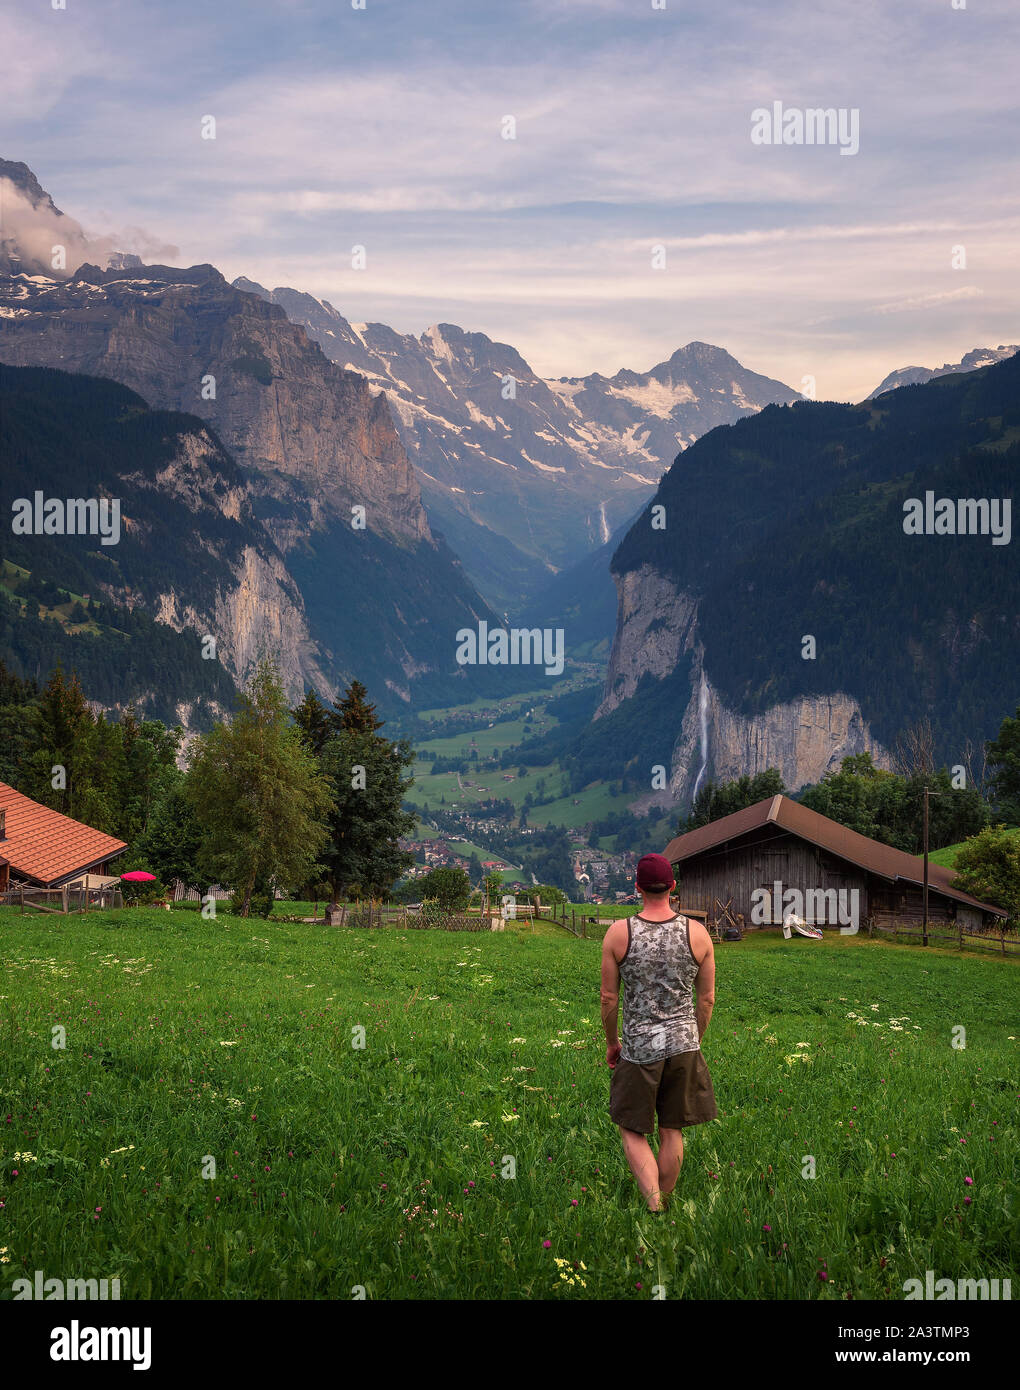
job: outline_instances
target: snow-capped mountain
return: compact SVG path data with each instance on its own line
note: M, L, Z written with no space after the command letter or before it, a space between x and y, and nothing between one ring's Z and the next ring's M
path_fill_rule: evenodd
M242 277L233 286L279 305L339 365L363 374L374 390L386 392L407 451L416 468L429 517L461 557L466 570L484 595L504 607L534 594L553 575L595 549L642 504L679 452L710 428L756 412L768 403L798 400L798 394L781 383L748 371L723 349L693 342L647 373L622 370L613 377L541 379L513 347L443 322L415 337L379 324L351 324L329 302L289 288L268 289Z
M866 399L873 399L887 391L903 386L921 384L934 378L956 373L973 371L1009 357L1020 351L1020 345L1001 345L996 348L976 348L964 355L960 362L932 369L924 367L911 366L891 372Z

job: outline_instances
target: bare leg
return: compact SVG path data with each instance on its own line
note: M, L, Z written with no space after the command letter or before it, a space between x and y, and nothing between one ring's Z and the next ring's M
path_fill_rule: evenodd
M682 1130L678 1129L659 1127L659 1150L657 1159L658 1183L661 1194L664 1198L672 1192L678 1179L684 1155Z
M650 1211L657 1211L661 1209L659 1193L659 1173L655 1155L643 1134L619 1126L625 1154L633 1175Z

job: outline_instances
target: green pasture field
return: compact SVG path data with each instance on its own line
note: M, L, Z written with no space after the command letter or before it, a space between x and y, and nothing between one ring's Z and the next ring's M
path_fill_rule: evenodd
M566 778L557 762L529 769L528 777L518 778L513 768L514 781L503 782L501 768L473 769L461 777L474 784L469 788L459 789L456 773L431 774L428 770L431 764L427 757L413 766L414 782L406 802L412 807L439 806L444 796L446 806L458 805L463 808L491 798L506 799L519 809L540 778L545 778L548 792L560 791L565 786ZM624 810L634 799L634 792L613 796L606 783L595 783L577 793L576 798L567 791L552 802L529 809L529 823L537 826L554 825L580 827L615 810Z
M929 857L930 861L945 867L953 868L958 853L965 842L960 842L942 849L930 852ZM1020 827L1010 830L1011 835L1020 836Z
M457 774L452 772L432 774L427 770L431 765L430 760L418 761L413 767L414 783L406 799L408 805L413 807L428 804L431 808L440 804L440 797L445 796L447 805L457 802L462 807L496 798L509 800L519 809L529 792L533 792L538 778L546 777L549 790L553 790L553 780L563 776L557 763L529 769L529 775L523 779L516 776L516 769L512 769L514 780L508 783L502 780L502 769L492 767L476 769L461 775L461 782L469 782L473 785L460 790ZM539 815L550 808L538 807L528 815L539 824Z
M558 726L559 721L546 714L544 704L536 707L536 714L530 719L521 718L493 723L492 728L483 725L470 732L430 739L416 745L416 751L420 760L427 762L437 757L469 759L472 751L477 751L479 759L490 757L495 749L503 753L527 738L544 734ZM516 773L516 768L496 769L497 776L504 770ZM527 734L524 727L527 722L531 726Z
M907 1278L1016 1278L1019 1256L1017 962L845 937L818 942L759 937L718 949L717 1006L703 1049L714 1079L720 1118L686 1132L686 1163L666 1214L644 1211L607 1112L609 1080L599 1015L599 945L556 929L494 933L343 929L134 908L73 917L26 915L0 908L0 1299L11 1299L17 1277L120 1278L122 1299L350 1299L361 1285L370 1299L649 1299L660 1285L669 1299L901 1299Z
M436 722L450 716L497 708L502 705L507 708L515 707L526 701L543 702L550 698L550 687L546 686L531 692L522 692L503 697L499 700L495 700L490 697L480 697L473 701L458 705L421 711L417 717L424 722ZM552 693L557 696L566 692L569 684L573 686L577 682L565 683L557 684Z
M558 761L539 767L530 767L525 778L517 778L517 765L508 768L472 766L463 776L474 785L461 792L455 773L430 774L435 757L470 758L472 737L480 759L490 757L494 749L506 752L526 738L546 733L560 722L547 710L548 691L536 696L530 734L524 734L524 718L499 720L490 728L483 725L470 732L426 740L416 744L417 759L412 769L414 782L406 803L414 807L439 805L443 796L447 806L455 803L462 807L494 797L508 799L519 809L539 778L545 777L548 791L563 791L557 800L529 811L529 821L536 826L559 825L577 828L614 810L624 810L634 799L634 792L612 796L606 783L594 783L574 796L567 790L568 781ZM478 700L474 704L457 707L459 714L492 706ZM423 720L445 712L437 711L422 715ZM511 772L513 780L505 783L502 773Z

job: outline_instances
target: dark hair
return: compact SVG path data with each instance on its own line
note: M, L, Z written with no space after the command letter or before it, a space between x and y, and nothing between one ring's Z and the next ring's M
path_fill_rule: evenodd
M645 893L662 893L670 891L671 885L660 881L638 885Z

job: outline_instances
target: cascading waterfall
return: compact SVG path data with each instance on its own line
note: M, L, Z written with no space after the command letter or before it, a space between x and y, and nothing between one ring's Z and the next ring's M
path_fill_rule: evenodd
M702 762L695 782L692 794L692 805L697 795L700 783L707 767L708 753L707 709L708 705L708 684L703 669L700 676L699 697L700 742Z

